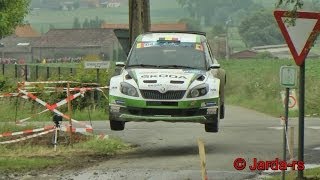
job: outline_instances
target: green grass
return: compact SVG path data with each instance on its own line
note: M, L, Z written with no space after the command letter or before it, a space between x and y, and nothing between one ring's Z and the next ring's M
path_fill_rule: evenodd
M62 158L56 159L42 158L36 157L32 158L16 157L0 157L0 172L3 171L25 171L45 168L49 166L55 167L54 166L63 164L65 162Z
M98 139L94 137L86 141L76 144L74 144L73 147L69 146L58 146L56 151L54 151L53 147L42 146L22 145L0 145L0 172L12 172L19 173L26 172L32 170L36 170L47 169L51 167L72 167L80 165L87 162L88 158L101 157L103 156L108 157L124 150L128 150L129 146L118 139Z
M320 179L320 168L315 168L311 169L308 169L304 171L304 177L309 180L313 180ZM296 179L297 175L297 172L292 173L292 172L286 174L286 179ZM265 179L267 180L281 180L282 175L278 175L273 177L267 178Z
M284 113L284 109L281 103L280 91L285 89L280 86L279 74L280 67L284 65L292 65L295 63L291 60L270 60L267 59L263 60L240 60L220 61L222 67L226 70L227 74L226 103L245 107L278 117ZM320 66L320 60L307 60L306 65L306 108L305 106L306 115L319 114L320 112L320 104L319 106L320 98L320 68L316 68ZM296 116L298 112L290 112L291 116Z

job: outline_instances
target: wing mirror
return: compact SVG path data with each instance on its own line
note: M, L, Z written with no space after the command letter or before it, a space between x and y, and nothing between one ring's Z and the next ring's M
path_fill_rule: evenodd
M220 68L220 64L212 64L211 66L210 64L210 69L219 69Z
M116 67L120 67L121 68L125 66L125 63L123 62L116 62Z

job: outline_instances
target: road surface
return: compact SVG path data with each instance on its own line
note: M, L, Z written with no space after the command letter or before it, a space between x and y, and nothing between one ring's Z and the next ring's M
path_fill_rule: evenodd
M127 123L124 131L118 132L110 131L108 123L102 121L93 123L95 130L104 133L121 138L126 142L137 145L136 151L125 155L118 156L107 161L85 169L65 172L54 177L61 179L108 179L112 180L127 179L131 180L142 179L159 180L166 179L170 180L191 179L201 179L200 163L198 154L197 139L199 138L203 139L205 143L208 175L209 179L257 179L262 172L256 171L250 171L248 167L242 171L238 171L233 167L233 163L236 158L243 157L250 165L254 157L264 161L282 157L282 132L279 118L270 117L270 116L240 107L228 106L225 119L221 120L220 125L220 132L216 134L206 133L203 125L199 124L185 123L167 123L163 122L147 123ZM320 145L320 119L307 119L305 126L305 163L312 164L320 164L320 148L316 150ZM289 125L295 127L295 147L297 147L298 131L297 118L289 121ZM293 151L297 154L297 148Z

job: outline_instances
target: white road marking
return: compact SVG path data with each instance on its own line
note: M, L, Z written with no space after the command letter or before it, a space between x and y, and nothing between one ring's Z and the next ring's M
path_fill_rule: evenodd
M275 126L273 127L267 127L268 129L281 130L284 128L281 126ZM305 128L308 128L306 129L320 130L320 126L309 126Z
M317 147L312 150L320 150L320 147Z
M307 128L318 130L320 130L320 126L311 126Z
M282 130L284 128L281 126L279 127L268 127L269 129Z

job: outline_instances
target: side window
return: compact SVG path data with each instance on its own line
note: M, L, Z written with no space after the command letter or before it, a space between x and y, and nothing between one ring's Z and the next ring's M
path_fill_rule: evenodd
M213 60L214 58L209 47L208 48L208 44L205 42L202 43L204 47L205 53L207 64L213 64L214 63Z

